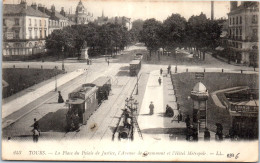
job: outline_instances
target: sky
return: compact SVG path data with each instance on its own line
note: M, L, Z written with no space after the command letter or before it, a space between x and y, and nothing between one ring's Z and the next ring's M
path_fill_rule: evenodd
M109 17L120 16L125 16L131 18L132 21L138 19L144 19L154 18L160 21L164 20L173 13L178 13L187 19L193 15L198 15L202 12L205 13L208 18L210 18L211 12L211 1L185 1L177 0L179 1L165 0L82 0L83 4L87 10L89 12L93 13L94 19L102 15L102 10L104 11L104 15ZM76 7L79 1L80 0L27 0L27 4L30 5L34 2L38 4L41 4L49 8L54 4L57 11L61 11L61 7L65 7L64 8L67 13L71 8L73 13L75 13ZM219 18L223 17L227 18L227 14L229 11L230 1L214 1L214 17L218 19ZM15 4L20 3L20 0L4 0L4 3L11 4Z

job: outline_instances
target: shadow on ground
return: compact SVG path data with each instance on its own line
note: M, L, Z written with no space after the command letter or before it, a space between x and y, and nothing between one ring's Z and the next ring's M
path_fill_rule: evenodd
M142 133L147 134L172 134L185 135L186 132L186 128L148 128L150 129L145 129L141 130Z
M59 109L59 110L55 112L51 112L42 117L38 122L39 122L39 127L41 132L47 132L51 131L60 132L66 132L66 114L68 110L69 109Z
M120 71L115 75L118 76L129 76L129 72L127 71Z

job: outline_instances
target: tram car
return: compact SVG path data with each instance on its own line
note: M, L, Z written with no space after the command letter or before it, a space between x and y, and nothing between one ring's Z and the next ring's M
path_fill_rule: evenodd
M129 69L130 73L130 76L136 76L139 72L141 68L141 60L139 59L135 59L137 60L132 60L130 63Z
M96 86L98 88L97 93L98 104L100 105L101 104L103 100L107 100L110 92L111 90L111 78L107 77L100 77L98 78L94 81L91 83L85 84L82 86L92 86L92 87Z
M74 131L78 129L79 129L80 124L81 124L85 125L90 117L93 113L96 109L97 110L102 101L108 99L109 92L111 91L111 79L108 77L100 77L91 83L84 84L76 89L70 93L69 92L68 98L69 98L66 102L68 105L68 111L66 115L67 126L67 130L70 131Z
M69 98L66 103L68 104L68 111L66 115L67 126L67 130L69 131L73 131L79 129L80 124L81 124L85 125L90 117L93 113L98 107L98 101L96 97L98 89L95 85L94 87L81 85L82 86L74 90L74 91L68 94Z

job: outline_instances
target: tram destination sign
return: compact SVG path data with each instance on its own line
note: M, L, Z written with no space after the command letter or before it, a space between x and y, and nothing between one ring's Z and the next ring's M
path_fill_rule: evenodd
M196 72L195 75L195 79L204 79L204 73Z

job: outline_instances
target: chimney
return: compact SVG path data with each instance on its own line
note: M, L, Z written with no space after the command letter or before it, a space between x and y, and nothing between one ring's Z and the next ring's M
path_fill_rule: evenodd
M55 16L55 6L53 4L51 7L51 15L52 17Z
M45 8L45 7L40 4L38 6L38 10L44 13L46 13Z
M211 20L214 20L214 1L211 1Z
M26 0L21 0L20 5L23 5L21 6L25 9L27 9L27 4Z
M35 9L36 10L37 10L37 6L36 3L32 3L31 7Z
M230 11L232 11L236 9L238 4L238 2L236 1L230 1Z

